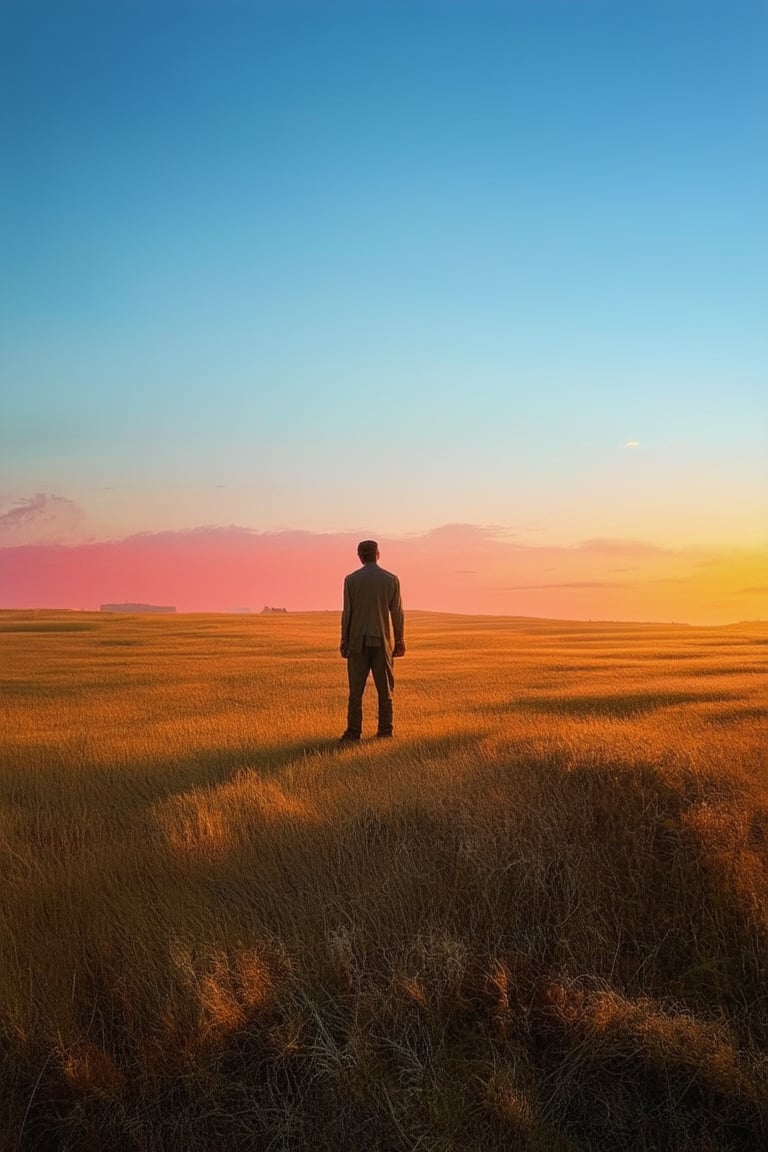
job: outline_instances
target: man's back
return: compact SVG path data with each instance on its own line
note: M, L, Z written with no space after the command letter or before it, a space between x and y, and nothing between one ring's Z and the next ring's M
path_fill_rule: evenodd
M378 719L377 738L391 738L393 734L392 694L394 687L393 658L405 655L404 620L398 577L378 566L379 550L376 540L365 540L357 546L362 568L346 576L344 582L344 605L342 615L340 653L347 661L349 692L346 729L341 738L341 743L357 743L361 738L363 718L362 700L369 673L373 674L378 700Z
M346 576L344 583L344 607L342 619L342 641L347 644L350 652L360 652L366 641L377 641L385 645L388 649L392 647L392 628L396 644L403 639L403 616L399 580L394 574L382 568L376 562L365 562L362 567Z

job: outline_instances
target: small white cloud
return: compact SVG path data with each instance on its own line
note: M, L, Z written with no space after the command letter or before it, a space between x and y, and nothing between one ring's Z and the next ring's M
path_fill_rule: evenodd
M636 440L628 440L624 446L628 448L635 448L640 446L640 442Z

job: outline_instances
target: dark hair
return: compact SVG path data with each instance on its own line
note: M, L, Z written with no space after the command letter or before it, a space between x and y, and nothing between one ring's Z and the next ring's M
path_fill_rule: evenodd
M358 545L357 552L360 559L367 562L376 560L378 551L378 543L374 540L363 540Z

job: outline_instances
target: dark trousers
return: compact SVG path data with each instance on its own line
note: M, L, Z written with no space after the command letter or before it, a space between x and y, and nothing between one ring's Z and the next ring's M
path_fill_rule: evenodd
M362 730L362 700L369 672L373 673L373 678L378 697L378 733L391 735L393 727L393 714L392 695L394 684L392 656L385 645L365 646L360 653L353 653L348 656L347 663L349 690L347 732L360 737Z

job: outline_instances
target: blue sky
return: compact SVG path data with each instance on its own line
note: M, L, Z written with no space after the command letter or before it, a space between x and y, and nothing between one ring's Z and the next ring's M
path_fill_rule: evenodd
M523 526L556 542L603 535L750 545L765 540L767 428L766 347L766 5L672 0L398 3L26 2L6 0L0 14L2 197L0 494L8 505L43 491L77 502L94 535L224 524L338 530L364 523L403 533L455 521Z

